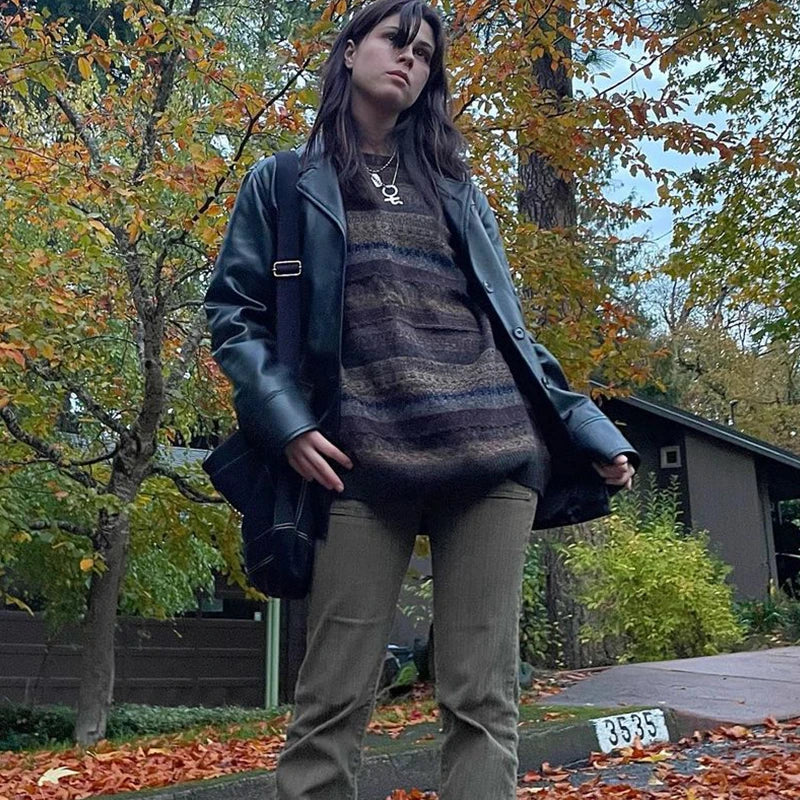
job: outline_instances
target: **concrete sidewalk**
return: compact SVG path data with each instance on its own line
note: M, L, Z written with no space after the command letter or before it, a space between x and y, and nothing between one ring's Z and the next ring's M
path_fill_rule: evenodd
M550 705L591 706L659 706L672 709L686 717L696 717L699 727L706 728L722 724L758 725L767 717L783 720L800 717L800 646L746 652L680 660L644 663L612 667L568 688L548 701Z
M698 730L708 730L723 724L756 725L769 716L782 721L800 716L800 646L691 659L620 666L597 672L553 696L542 699L543 706L586 706L588 714L544 726L520 726L520 773L539 770L544 761L556 766L580 763L600 748L597 728L590 718L622 714L633 709L662 709L669 741L676 741ZM393 788L435 789L438 782L439 733L436 725L424 724L407 731L398 743L388 743L385 737L369 737L359 785L362 800L384 800ZM274 797L274 775L269 772L248 772L205 781L116 796L157 800L268 800Z

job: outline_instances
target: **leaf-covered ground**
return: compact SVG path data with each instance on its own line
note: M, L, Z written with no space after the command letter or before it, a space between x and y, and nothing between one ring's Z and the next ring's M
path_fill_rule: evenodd
M0 751L0 800L71 800L219 777L242 771L273 769L284 740L288 714L263 721L222 727L208 727L188 733L184 732L121 743L102 741L94 747L14 753ZM383 704L374 712L369 731L378 737L397 738L405 731L423 723L436 723L439 719L430 687L418 687L409 698L390 704ZM523 693L523 703L529 704L544 699L587 675L587 672L559 673L536 682L530 691Z
M611 756L594 755L588 768L571 770L543 765L540 772L529 772L521 779L517 793L518 800L534 799L539 800L795 800L800 798L800 719L781 724L768 719L764 727L749 729L739 726L720 729L708 735L699 734L676 745L629 748ZM436 800L436 793L398 789L386 800Z
M769 719L763 727L748 729L736 726L693 738L674 745L630 748L609 756L593 755L589 766L573 771L544 764L539 772L529 772L520 780L517 799L562 800L759 800L800 800L800 720L782 724ZM23 753L0 753L0 800L71 800L224 776L238 772L273 768L285 737L286 715L261 722L214 728L122 743L102 742L93 748ZM378 708L369 727L373 737L391 739L410 729L439 721L430 691L417 691L411 699ZM398 789L386 800L436 800L436 795L413 789ZM559 688L551 682L541 684L523 698L526 702L544 699Z

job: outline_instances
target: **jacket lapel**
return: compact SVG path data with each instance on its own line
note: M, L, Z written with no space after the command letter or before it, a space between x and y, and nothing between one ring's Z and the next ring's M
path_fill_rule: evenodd
M467 222L472 188L470 183L439 177L437 183L442 203L443 212L449 228L454 233L463 252L467 253L469 245L467 233Z
M301 170L298 179L298 190L312 202L323 210L336 224L346 238L346 217L337 175L330 160L321 153L311 154L307 164ZM298 155L302 157L306 145L298 149Z

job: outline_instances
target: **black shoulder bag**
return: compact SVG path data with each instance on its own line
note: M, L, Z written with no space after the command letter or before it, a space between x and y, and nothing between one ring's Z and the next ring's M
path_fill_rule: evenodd
M251 584L268 596L292 599L304 598L310 586L313 561L313 533L316 521L308 483L287 464L267 465L262 455L248 443L241 431L237 431L208 455L202 464L216 490L242 514L243 566ZM276 284L276 338L278 360L294 372L300 360L301 343L300 234L299 199L297 190L298 158L294 150L276 153L277 234L276 241L276 259L272 266L272 274Z

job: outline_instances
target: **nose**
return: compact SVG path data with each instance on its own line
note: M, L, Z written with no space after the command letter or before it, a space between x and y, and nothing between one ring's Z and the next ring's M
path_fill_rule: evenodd
M414 62L414 59L412 49L412 45L410 42L407 46L398 52L398 59L405 63L408 69L410 69Z

